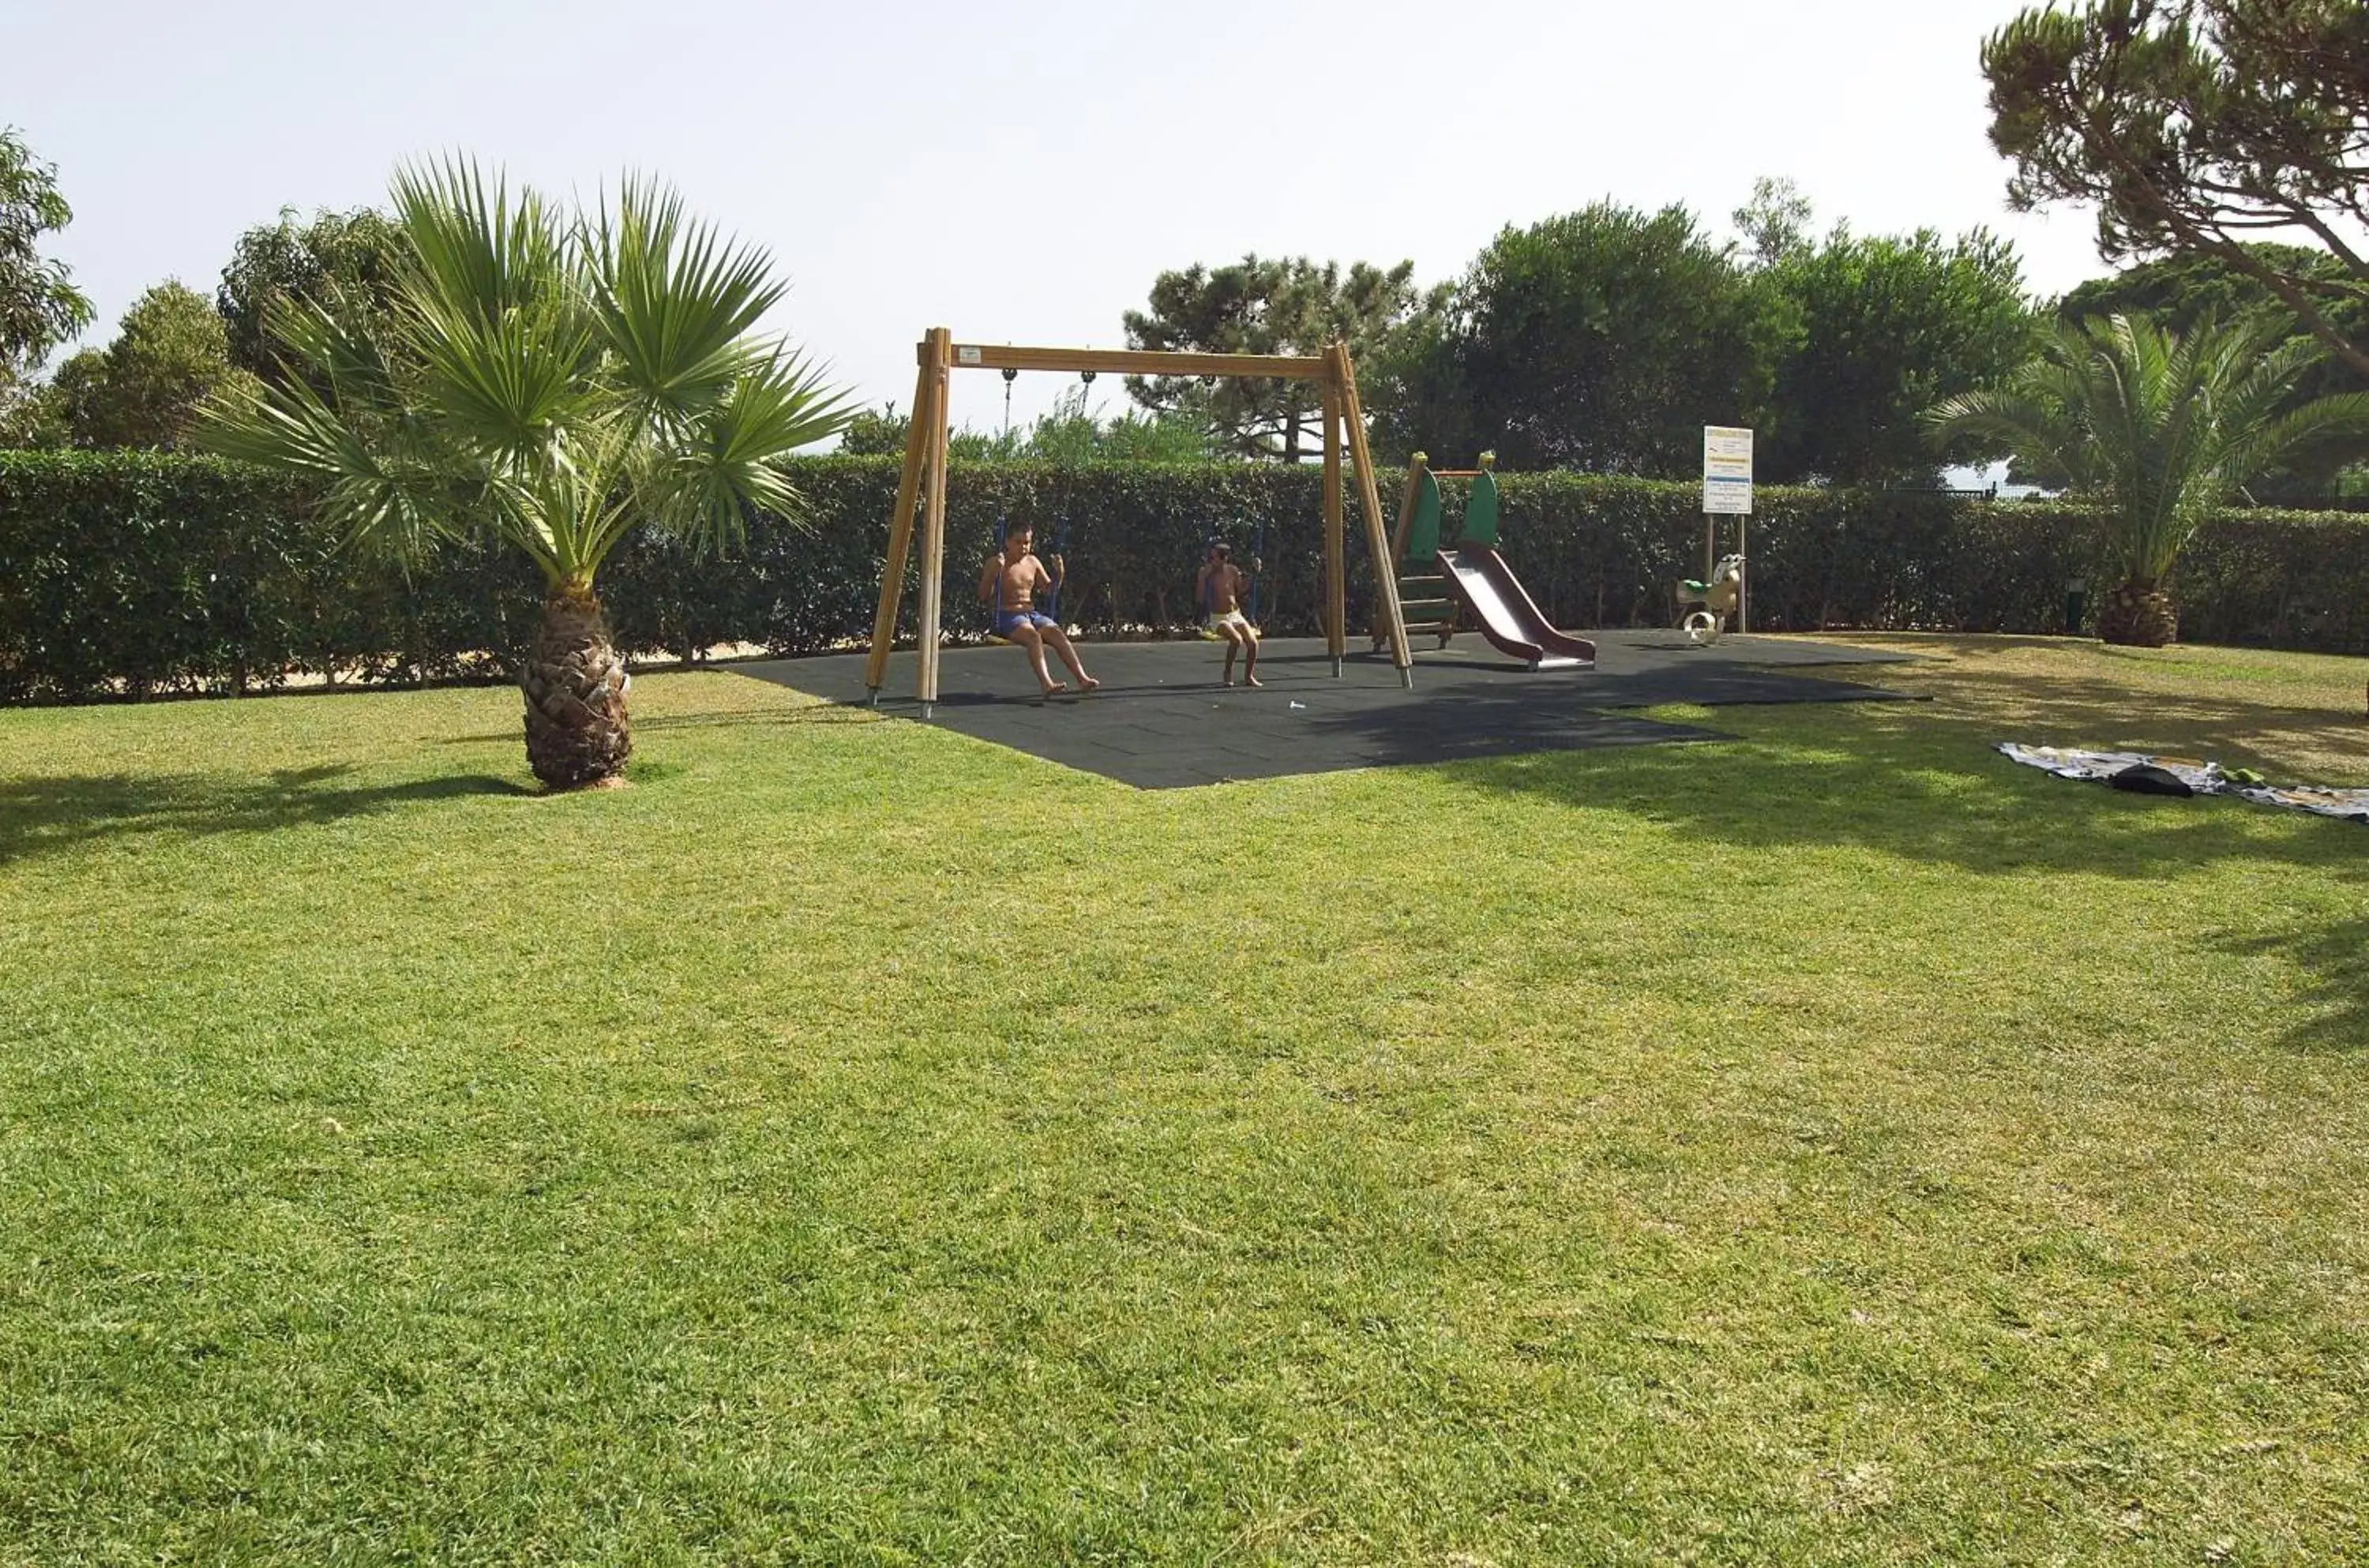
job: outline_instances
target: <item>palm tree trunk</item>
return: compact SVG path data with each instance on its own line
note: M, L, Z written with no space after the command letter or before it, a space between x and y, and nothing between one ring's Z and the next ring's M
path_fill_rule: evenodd
M593 594L560 591L546 597L535 638L520 677L525 702L525 737L530 765L535 776L553 790L597 784L619 775L632 747L626 700L630 681L623 658L613 647L602 606Z
M2159 648L2177 639L2177 610L2170 597L2153 580L2131 578L2112 590L2100 607L2099 630L2100 640L2111 645Z

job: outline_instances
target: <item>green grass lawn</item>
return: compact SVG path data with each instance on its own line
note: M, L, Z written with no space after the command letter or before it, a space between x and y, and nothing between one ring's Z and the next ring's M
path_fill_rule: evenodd
M548 799L527 793L514 692L464 691L0 713L0 1562L241 1562L2322 1563L2362 1559L2369 1481L2369 830L2231 801L2156 802L2012 767L1991 741L2171 745L2328 782L2369 782L2360 661L1958 638L1891 680L1930 702L1679 712L1739 739L1146 793L719 672L644 678L634 788Z

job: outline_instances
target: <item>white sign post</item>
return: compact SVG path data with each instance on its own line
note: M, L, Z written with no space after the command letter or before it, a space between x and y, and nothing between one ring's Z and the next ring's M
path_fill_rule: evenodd
M1746 555L1745 544L1748 515L1752 509L1754 431L1748 428L1705 426L1704 430L1703 503L1706 525L1706 582L1716 568L1715 518L1725 513L1737 516L1737 555ZM1747 557L1744 581L1739 589L1736 629L1740 635L1748 629L1747 605L1751 569Z

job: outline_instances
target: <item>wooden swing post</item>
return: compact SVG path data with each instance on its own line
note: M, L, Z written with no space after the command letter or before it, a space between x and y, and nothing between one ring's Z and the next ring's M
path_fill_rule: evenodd
M1320 612L1333 672L1336 678L1342 674L1346 642L1344 551L1345 527L1342 486L1341 401L1336 384L1328 379L1322 391L1322 415L1323 422L1322 500L1323 531L1323 569Z
M1390 544L1385 526L1352 362L1345 345L1335 343L1327 351L1339 378L1343 417L1347 431L1350 454L1359 483L1359 497L1366 522L1367 541L1375 569L1376 585L1391 646L1392 658L1404 689L1413 690L1412 657L1407 638Z
M926 495L921 585L918 685L925 716L938 697L944 547L945 503L948 455L950 333L944 326L932 329L925 340L925 369L932 379L933 394L926 456Z
M916 345L917 378L909 425L909 435L892 514L885 573L864 678L875 704L885 680L907 569L920 484L926 455L931 402L939 379L933 374L930 342L926 339Z

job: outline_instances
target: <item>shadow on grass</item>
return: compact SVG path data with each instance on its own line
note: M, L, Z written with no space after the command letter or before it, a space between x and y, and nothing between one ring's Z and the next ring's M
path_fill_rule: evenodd
M790 709L761 708L743 710L727 709L633 718L631 727L634 733L682 729L868 723L885 715L867 707L818 703L810 706ZM519 741L521 733L516 727L494 733L422 738L425 743L454 746Z
M795 709L722 710L655 715L633 720L635 732L694 728L862 724L875 722L884 715L866 706L818 704Z
M2283 956L2313 977L2303 1005L2311 1014L2284 1032L2282 1042L2299 1050L2351 1054L2369 1052L2369 917L2323 925L2295 924L2220 943L2223 951L2248 956Z
M1985 722L2000 730L1993 738L2108 750L2134 750L2212 758L2227 764L2251 766L2283 778L2295 770L2278 760L2283 752L2323 750L2350 729L2369 744L2369 726L2355 715L2332 713L2326 707L2277 700L2249 701L2221 693L2148 694L2104 679L1992 675L1962 683L1942 676L1937 699L1973 714L1968 722ZM2329 784L2347 782L2333 778L2293 781Z
M1536 797L1666 823L1700 844L1704 855L1732 855L1741 867L1757 852L1823 846L1863 849L1982 876L2059 873L2165 882L2222 864L2249 862L2318 874L2314 881L2344 894L2369 892L2369 834L2357 824L2312 818L2229 798L2184 800L2131 795L2019 766L1990 750L1994 740L2015 736L1991 721L1855 704L1848 710L1805 710L1798 730L1718 745L1553 753L1448 763L1442 771L1476 792ZM2369 1050L2369 918L2326 913L2261 921L2242 934L2226 930L2243 911L2216 910L2207 923L2223 929L2202 939L2232 955L2283 958L2306 977L2303 993L2281 1019L2281 1044L2295 1050L2352 1053ZM2165 750L2183 738L2202 753L2234 758L2267 715L2237 706L2131 731ZM2122 736L2097 733L2073 694L2040 705L2067 721L2071 734L2033 737L2111 744Z
M1541 795L1574 805L1619 809L1683 828L1712 847L1745 851L1815 844L1860 846L1983 874L2058 869L2146 880L2223 860L2249 859L2330 867L2358 876L2369 844L2356 825L2289 817L2294 831L2263 833L2262 823L2286 815L2237 800L2180 801L2134 795L2060 779L2010 762L1993 749L2004 740L2198 756L2257 767L2283 783L2295 772L2275 761L2348 728L2324 710L2289 701L2140 693L2106 678L1990 671L1949 686L1930 703L1804 703L1779 708L1720 705L1711 725L1728 715L1760 737L1726 747L1627 750L1614 756L1564 751L1457 763L1455 775L1481 791ZM1387 762L1444 761L1388 707L1324 715ZM1491 692L1460 704L1479 728L1521 736L1545 704ZM1837 683L1837 699L1868 694L1865 685Z
M349 765L277 771L251 780L220 775L53 775L0 779L0 865L98 840L158 833L201 836L255 832L329 822L415 803L490 795L525 796L541 793L515 781L486 775L456 775L364 786L340 783L353 772Z
M2020 738L1989 723L1920 715L1915 724L1900 724L1894 711L1853 704L1852 723L1826 710L1806 720L1796 734L1711 748L1633 749L1618 754L1561 753L1457 764L1454 775L1479 791L1541 796L1574 806L1619 810L1677 827L1714 853L1822 845L1863 848L1984 875L2059 870L2149 881L2228 860L2268 860L2360 875L2369 842L2356 825L2292 817L2293 832L2262 833L2263 819L2286 815L2234 799L2180 800L2132 795L2058 778L2011 762L1992 750L1994 740Z

